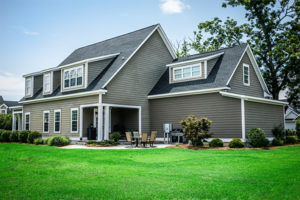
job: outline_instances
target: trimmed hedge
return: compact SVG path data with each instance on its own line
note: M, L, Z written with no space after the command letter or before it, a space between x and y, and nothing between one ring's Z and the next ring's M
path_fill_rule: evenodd
M224 145L223 141L221 139L217 138L214 139L209 142L209 147L223 147Z
M1 136L1 141L4 142L10 142L10 137L11 131L7 130L3 130L2 129L1 134L0 138Z
M240 139L236 138L234 139L232 139L229 144L229 147L232 148L241 148L245 147L245 145Z
M34 141L34 139L39 138L43 137L42 136L42 135L39 131L35 130L31 131L28 135L27 140L28 143L33 143Z
M284 141L280 139L276 138L275 137L272 141L272 146L282 146L284 143Z
M30 132L31 131L25 130L23 130L19 132L18 137L19 142L27 143L28 136Z
M45 141L41 138L35 138L33 142L33 144L39 145L40 144L45 144Z
M285 142L287 144L296 144L298 140L298 137L296 136L287 136Z
M14 131L12 131L10 135L10 142L18 142L19 141L18 138L18 131L16 130Z
M54 136L48 139L48 145L53 146L64 146L70 144L70 141L67 137L63 136Z
M265 135L263 130L259 128L252 128L249 132L247 136L247 141L251 146L256 147L264 147L268 145L269 143L268 139L266 139Z

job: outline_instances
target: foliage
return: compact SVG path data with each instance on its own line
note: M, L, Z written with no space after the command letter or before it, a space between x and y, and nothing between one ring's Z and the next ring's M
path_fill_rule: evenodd
M91 140L86 143L88 144L94 145L98 145L107 146L105 145L109 146L114 145L118 145L119 143L112 140L99 141L95 141Z
M10 141L10 137L11 131L7 130L2 130L1 133L0 137L2 138L0 140L3 142L9 142Z
M12 115L10 114L0 114L0 129L11 130L12 130Z
M53 146L64 146L70 144L70 140L67 137L58 135L56 136L54 136L48 139L48 145Z
M199 146L203 145L203 139L211 137L211 135L209 132L209 131L212 121L211 121L204 117L197 118L193 115L190 115L185 119L179 122L182 126L184 134L184 137L192 141L192 145L195 146Z
M26 143L27 141L28 136L30 132L29 130L21 130L19 133L18 138L19 142L21 142Z
M247 141L251 146L256 147L263 147L268 145L269 143L269 142L266 138L263 130L259 128L252 128L249 132L247 136Z
M296 144L298 140L298 137L296 136L287 136L285 140L285 143L288 144Z
M34 141L34 139L39 138L43 137L42 136L42 135L39 131L35 130L31 131L28 135L27 139L28 143L33 143Z
M221 139L217 138L214 139L209 142L209 146L212 147L223 147L224 145L223 141Z
M285 132L285 136L295 136L296 134L296 132L292 130L288 129L286 129Z
M16 130L14 131L12 131L10 135L10 141L13 142L18 142L18 131Z
M112 132L111 134L111 138L116 142L118 142L121 137L121 136L120 132Z
M284 140L276 138L275 137L272 141L272 146L282 146L284 144Z
M276 126L272 129L272 133L275 138L279 139L283 140L281 139L284 139L285 134L284 132L284 128L282 124L281 124L277 126Z
M246 145L240 140L241 139L235 138L231 140L229 144L229 147L232 148L242 148Z
M45 144L45 140L43 140L40 136L39 138L35 138L33 142L33 144L40 145L41 144Z
M299 139L300 137L300 117L296 120L296 124L295 128L296 134L298 137Z

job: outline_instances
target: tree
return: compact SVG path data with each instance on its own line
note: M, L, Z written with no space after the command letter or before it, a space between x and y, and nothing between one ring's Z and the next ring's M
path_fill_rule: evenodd
M10 114L1 114L0 117L0 129L11 130L12 130L12 115Z
M240 6L244 8L246 12L245 16L250 23L240 25L234 20L229 18L223 23L218 17L211 21L207 21L198 25L198 31L194 32L195 38L190 44L191 48L199 52L204 52L217 49L221 47L230 47L240 43L246 40L250 45L256 58L258 64L262 72L267 85L274 99L279 99L279 91L289 88L288 97L289 102L299 102L299 96L300 76L299 78L300 42L299 11L300 1L282 0L278 2L274 0L225 0L222 6L225 7L230 6L235 7ZM205 32L210 36L205 39L203 36Z
M179 41L178 40L176 45L174 45L177 57L182 57L187 56L190 49L189 46L189 44L186 40L185 38L182 43Z

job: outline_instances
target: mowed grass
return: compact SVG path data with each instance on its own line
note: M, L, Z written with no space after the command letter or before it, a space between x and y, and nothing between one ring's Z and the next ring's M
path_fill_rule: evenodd
M162 149L128 150L74 150L60 149L55 147L0 143L0 199L231 199L300 199L300 146L293 146L270 150L208 150Z

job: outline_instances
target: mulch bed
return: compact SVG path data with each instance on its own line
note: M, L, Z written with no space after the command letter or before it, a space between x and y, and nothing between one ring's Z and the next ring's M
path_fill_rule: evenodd
M248 147L240 148L229 148L228 146L220 147L210 147L206 144L202 146L197 147L191 146L190 146L187 144L181 144L177 146L176 145L170 146L167 148L181 149L185 149L202 150L208 149L219 150L246 150L266 150L275 149L283 147L291 146L300 145L300 144L293 144L278 146L270 146L259 148L252 148Z

